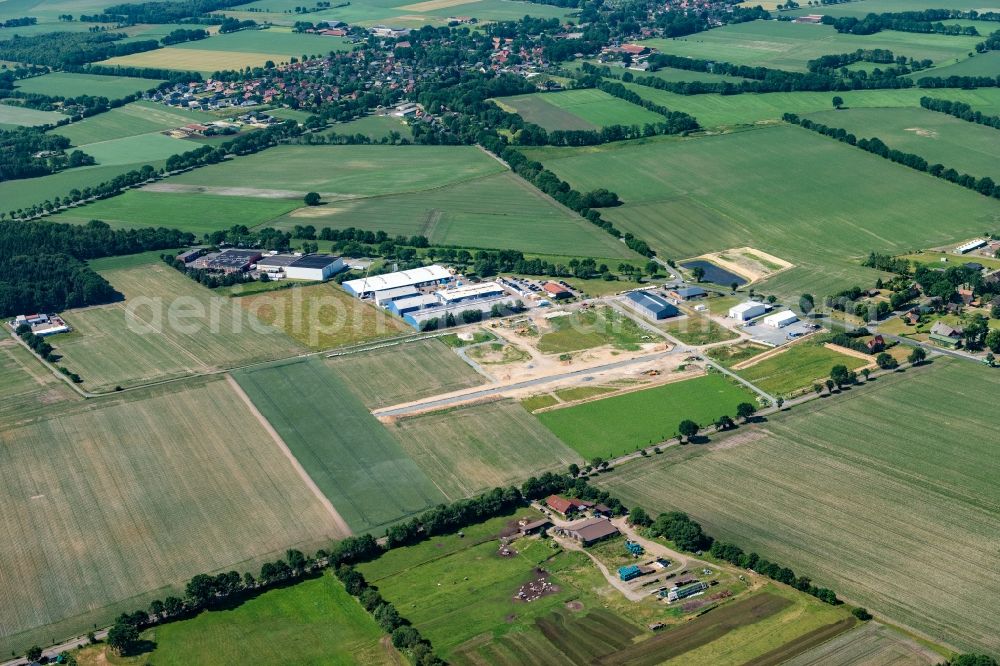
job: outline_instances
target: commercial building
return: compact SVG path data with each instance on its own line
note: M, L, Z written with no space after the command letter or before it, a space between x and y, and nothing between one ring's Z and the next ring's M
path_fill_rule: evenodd
M728 312L728 317L740 321L747 321L764 314L768 310L764 304L754 301L746 301L730 308Z
M222 272L224 273L245 272L263 256L261 250L243 249L227 249L217 253L210 253L191 262L190 267Z
M327 254L309 254L298 258L284 269L285 278L321 281L326 280L344 269L343 258Z
M955 248L954 252L957 254L964 254L980 248L987 245L987 239L977 238Z
M387 302L387 308L391 313L404 318L408 314L427 308L433 308L441 305L435 295L431 294L421 294L417 291L413 296L398 299Z
M677 308L662 298L654 294L644 291L634 291L626 294L626 298L629 302L628 304L647 318L653 320L661 320L669 317L676 316L679 312Z
M374 296L375 292L409 286L416 288L444 284L452 279L452 273L445 267L438 265L431 265L418 268L345 281L342 286L348 293L361 298L370 298Z
M408 298L419 295L420 292L413 286L405 286L381 290L374 292L373 298L376 304L382 307L388 307L390 303L399 300Z
M572 291L561 285L555 282L547 281L542 285L542 289L550 296L555 299L560 299L571 298L573 295Z
M708 294L703 288L695 286L686 286L682 287L677 287L669 292L670 296L676 299L685 301L704 297Z
M453 305L503 295L505 292L502 286L496 282L488 282L476 284L467 284L439 291L436 294L442 304Z
M782 328L798 321L798 317L790 310L786 310L768 316L763 319L763 323L768 326L775 328Z
M483 320L490 317L494 306L498 306L502 309L512 312L515 305L515 299L507 295L483 298L459 303L442 304L437 298L437 294L431 294L430 297L435 299L435 302L426 307L411 312L402 316L405 321L419 331L427 320L434 319L445 320L449 314L457 319L457 323L462 323L461 314L468 311L479 311Z
M286 267L296 261L299 257L287 254L276 254L264 256L256 262L256 267L258 271L264 272L270 274L283 274Z
M175 261L180 261L186 264L188 264L205 254L206 250L203 248L194 248L178 254L175 258Z

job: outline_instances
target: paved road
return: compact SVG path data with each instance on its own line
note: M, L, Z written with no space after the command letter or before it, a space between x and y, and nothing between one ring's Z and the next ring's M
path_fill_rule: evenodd
M85 636L79 636L43 650L43 657L48 657L50 662L62 652L74 650L80 646L88 644L88 638ZM0 663L0 666L15 666L27 663L27 660L21 657ZM108 632L107 628L95 632L95 636L97 640L102 640L106 639Z
M519 382L469 391L441 398L432 398L403 406L376 410L372 412L376 417L389 416L398 416L435 409L439 409L529 387L542 385L559 381L657 360L675 354L677 350L663 351L624 360L523 381Z

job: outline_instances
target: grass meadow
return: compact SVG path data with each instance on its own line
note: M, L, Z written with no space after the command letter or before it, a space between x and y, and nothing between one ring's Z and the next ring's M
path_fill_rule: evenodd
M978 178L988 176L1000 181L1000 165L995 157L1000 153L1000 133L996 129L962 120L949 115L923 109L900 108L896 109L858 109L827 111L809 115L810 120L845 129L859 137L877 137L894 149L917 154L926 159L930 164L939 163L955 169L960 173L968 173Z
M644 108L595 89L579 89L499 98L498 102L502 107L511 108L527 121L541 126L548 130L581 130L596 129L613 124L630 125L641 125L663 121L662 117Z
M374 115L369 115L358 119L334 124L326 133L334 133L344 135L352 135L361 134L376 140L389 137L391 132L396 132L407 138L412 137L412 132L409 125L405 124L400 118L392 116Z
M225 381L201 380L172 391L148 390L85 402L76 401L54 406L33 422L0 430L0 529L6 537L0 545L0 602L6 618L0 631L0 649L23 653L32 643L46 644L54 637L75 635L109 623L118 612L144 607L153 596L164 597L196 573L259 567L260 559L278 557L287 547L314 548L339 535L329 514L301 480L279 448Z
M682 95L637 84L624 84L645 99L694 116L703 127L709 128L780 120L785 112L803 115L832 109L832 92L786 92L759 94L721 95L712 94L696 95ZM952 89L942 90L911 88L911 89L851 91L839 93L849 108L888 108L895 107L920 108L919 100L921 96L962 101L985 113L1000 113L1000 90L993 88L970 90Z
M328 349L413 332L411 328L383 310L346 294L340 287L329 282L249 295L235 300L251 317L284 332L288 337L312 349Z
M827 54L852 52L858 49L889 49L895 54L920 59L929 58L938 65L949 64L965 59L982 37L974 37L886 31L864 36L838 33L830 26L759 20L746 23L735 24L680 38L647 40L642 43L668 54L796 71L806 71L807 61Z
M118 99L130 94L148 90L160 84L163 80L62 72L52 72L45 75L19 80L15 88L20 92L67 97L75 97L83 95L102 96L111 99Z
M537 414L537 418L558 437L587 460L597 457L608 459L675 437L681 420L691 419L706 427L724 414L735 418L737 404L744 402L756 403L754 396L745 389L719 374L710 374L703 377L670 383Z
M150 102L137 101L79 121L57 129L53 132L68 137L75 146L82 146L175 128L194 122L210 122L217 119L213 116L197 111L180 109ZM190 150L197 146L191 144ZM186 144L178 143L179 147Z
M975 76L995 76L1000 69L1000 52L990 51L972 57L954 64L941 67L937 67L912 74L909 77L917 81L924 77ZM983 34L989 34L994 29L988 28Z
M610 344L620 349L637 350L641 342L657 342L646 331L630 318L607 306L585 310L576 310L564 316L551 318L547 322L553 329L542 334L537 345L539 351L549 354L574 352Z
M740 376L772 395L787 397L799 393L812 390L813 383L824 383L834 365L845 365L851 370L856 370L867 364L866 360L827 348L819 343L807 342L790 345L786 351L766 359L737 372Z
M686 510L710 532L786 565L894 622L920 631L963 651L996 652L1000 644L995 628L1000 620L990 600L1000 593L1000 570L993 555L1000 522L1000 506L995 483L1000 467L990 445L990 433L997 425L993 401L1000 379L988 370L958 361L934 360L932 367L879 378L871 385L831 399L818 400L740 435L730 444L672 465L668 456L622 466L597 482L630 505L642 505L647 511Z
M327 364L358 396L366 407L373 409L399 404L480 385L486 382L485 378L474 370L453 351L436 339L420 339L372 351L345 355L328 359Z
M445 501L443 495L407 455L398 442L370 413L344 382L319 359L310 359L234 371L234 377L286 443L308 474L354 531L380 534L388 525Z
M146 190L130 190L119 195L69 209L49 218L56 222L85 223L93 219L103 220L114 228L165 227L190 232L198 236L237 225L256 226L263 225L298 207L301 202L287 199L225 196L189 193L174 193ZM177 140L164 138L175 143Z
M539 149L525 151L581 191L603 186L618 193L625 204L603 214L620 228L648 241L664 258L690 257L747 244L747 239L759 248L796 265L763 283L757 290L796 300L802 292L827 295L856 284L871 284L879 274L860 266L860 260L871 250L894 253L949 243L980 233L1000 219L999 202L797 127L779 126L731 134L690 139L664 139L621 143L582 149Z
M517 402L505 401L458 408L400 419L387 426L400 442L407 453L451 502L495 487L514 484L545 471L563 471L571 462L581 463L580 457L543 426Z
M391 666L400 662L394 648L380 645L381 629L355 598L351 597L330 571L319 576L286 587L270 590L231 609L204 612L193 618L164 624L144 632L140 638L155 644L155 648L137 657L123 658L111 657L112 663L125 665L151 663L166 666L182 666L205 663L240 663L252 655L253 664L287 664L289 654L295 654L295 663L341 665L358 664ZM85 649L76 655L80 666L103 666L109 660L104 645Z
M220 297L153 257L149 257L149 263L127 268L105 270L100 273L126 298L123 302L68 311L63 314L75 331L51 338L51 343L63 357L61 364L82 376L85 390L106 391L118 385L128 386L293 355L306 349L292 339L247 314L236 301Z
M12 128L19 125L32 126L53 124L67 117L63 114L51 111L44 111L5 104L0 104L0 127Z

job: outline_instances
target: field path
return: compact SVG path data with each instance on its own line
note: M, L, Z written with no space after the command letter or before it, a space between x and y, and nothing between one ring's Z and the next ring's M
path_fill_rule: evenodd
M291 463L293 467L305 483L330 514L339 530L345 537L352 534L351 529L330 501L315 483L302 466L278 433L259 410L231 374L227 374L226 379L230 386L241 399L261 425L270 435Z

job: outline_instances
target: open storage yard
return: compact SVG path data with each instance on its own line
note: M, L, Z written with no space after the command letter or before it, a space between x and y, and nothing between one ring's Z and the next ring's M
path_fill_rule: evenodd
M234 376L266 419L274 428L318 487L326 496L353 531L382 533L388 525L445 501L442 494L408 456L396 440L321 360L313 358L236 371Z
M5 620L0 631L0 649L22 652L29 646L62 635L74 635L111 621L118 612L144 606L154 596L162 597L197 573L259 566L260 559L282 555L287 547L316 548L328 538L342 536L321 504L300 479L275 443L225 381L189 383L184 389L143 391L90 402L75 401L55 407L30 424L0 430L0 528L6 537L0 545L0 598Z
M527 152L582 191L603 185L618 193L626 205L605 211L604 217L647 241L665 256L683 257L748 244L796 264L762 284L761 288L797 299L801 293L828 294L855 284L873 283L878 273L860 266L860 259L874 248L889 252L936 246L979 232L1000 215L1000 202L900 166L823 136L793 127L773 127L734 134L681 140L671 138L582 148L535 149ZM873 203L892 199L890 208ZM952 222L942 227L940 220L946 218Z
M598 482L623 500L655 512L672 509L687 511L711 533L798 570L808 571L817 583L831 585L847 599L963 650L996 651L1000 646L995 628L1000 621L990 600L1000 593L1000 569L993 554L1000 516L995 480L1000 472L988 435L997 424L992 402L1000 380L985 369L973 368L962 362L937 359L930 368L879 378L873 385L833 400L819 400L789 416L773 417L760 430L748 433L743 441L673 465L655 459L623 466Z
M754 396L745 389L719 374L714 374L676 382L536 414L542 423L587 460L600 456L607 459L653 445L676 436L678 426L682 420L691 419L703 426L709 425L724 414L735 418L736 406L741 402L755 403Z
M103 271L103 276L126 297L123 302L68 311L64 317L75 331L53 337L52 344L63 357L62 363L83 377L85 389L92 391L106 391L118 385L127 386L288 356L304 350L296 341L246 313L237 301L219 296L154 257L147 264Z
M517 402L504 401L469 406L396 420L388 427L409 455L451 502L499 486L514 484L523 479L547 471L560 471L573 462L581 462L581 458L544 427Z

